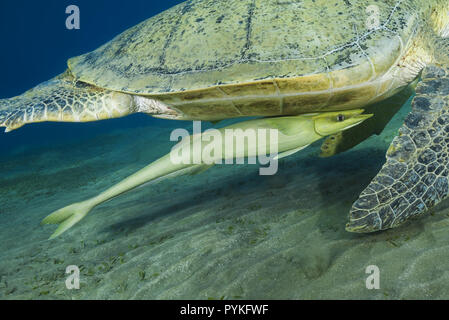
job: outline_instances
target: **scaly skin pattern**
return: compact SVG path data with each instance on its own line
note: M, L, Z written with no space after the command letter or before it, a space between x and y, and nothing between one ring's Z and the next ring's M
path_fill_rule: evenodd
M354 204L350 214L350 219L346 229L352 232L371 232L395 227L400 225L410 218L425 212L449 196L449 64L442 67L434 65L426 67L423 73L423 79L416 89L417 94L413 102L413 111L408 116L398 135L393 141L387 153L387 162L378 174ZM446 43L439 46L448 55L449 41L445 39Z
M99 88L82 82L76 81L68 70L63 74L32 89L20 96L8 99L0 99L0 127L5 127L7 132L17 129L28 123L51 121L52 122L87 122L122 117L133 113L140 112L156 116L163 113L166 118L177 114L158 101L141 97Z
M76 82L70 74L66 73L62 75L44 83L20 96L13 98L0 100L0 127L6 127L7 132L18 128L28 123L50 121L79 122L85 122L120 117L136 111L133 97L129 95L98 88L81 82Z

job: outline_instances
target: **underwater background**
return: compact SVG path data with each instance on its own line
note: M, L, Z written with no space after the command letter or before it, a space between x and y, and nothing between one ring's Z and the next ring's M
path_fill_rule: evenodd
M409 102L399 112L381 135L372 137L350 151L328 159L318 158L320 142L293 156L281 160L279 173L274 176L259 176L258 166L217 166L202 175L172 179L135 190L97 208L75 227L59 238L48 242L54 226L40 227L39 222L50 213L71 203L89 198L145 166L169 151L172 146L169 137L172 130L181 127L189 128L192 123L157 120L145 115L134 115L122 119L80 124L54 123L32 124L7 134L0 132L0 299L449 299L449 208L447 200L427 215L399 228L369 235L348 234L344 229L350 207L383 164L387 148L410 109ZM136 0L54 1L2 0L0 4L0 98L15 96L63 72L68 58L91 51L130 27L180 2L167 0L163 2ZM73 3L81 9L81 30L67 30L65 8ZM81 289L70 291L65 287L66 269L71 264L81 268ZM365 269L371 265L378 266L380 271L380 290L367 290Z

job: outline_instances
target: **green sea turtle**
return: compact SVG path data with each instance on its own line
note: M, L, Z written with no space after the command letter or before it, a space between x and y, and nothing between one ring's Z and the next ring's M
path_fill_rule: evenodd
M347 230L357 232L369 232L395 227L409 218L425 211L448 196L448 156L449 142L447 121L449 117L449 0L386 0L382 1L360 0L303 0L281 1L247 0L190 0L174 7L130 29L93 52L69 60L67 72L15 98L0 100L0 125L9 131L31 122L54 121L94 121L141 112L165 119L218 121L224 119L250 116L263 117L283 117L307 114L375 108L373 117L357 127L335 136L323 146L325 155L331 155L350 148L372 134L380 131L393 114L385 111L394 97L405 92L422 75L413 104L413 109L388 152L386 165L353 205ZM67 213L60 219L46 222L62 223L71 215ZM366 128L361 136L355 132L361 128Z

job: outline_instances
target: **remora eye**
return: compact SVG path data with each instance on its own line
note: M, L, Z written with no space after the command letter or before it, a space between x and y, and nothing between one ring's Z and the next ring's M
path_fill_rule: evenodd
M339 122L343 122L345 120L345 116L341 114L337 116L337 121Z

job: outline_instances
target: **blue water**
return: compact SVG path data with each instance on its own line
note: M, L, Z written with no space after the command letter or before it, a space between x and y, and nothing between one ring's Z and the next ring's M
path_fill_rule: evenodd
M76 1L58 0L31 1L26 0L1 0L0 5L0 37L1 41L0 60L0 99L18 95L40 83L49 79L65 71L67 59L94 50L130 27L183 1L180 0L151 1L139 0L120 1L116 0L80 0ZM118 127L123 128L150 125L157 120L144 115L133 115L126 118L100 122L79 124L67 123L49 123L28 125L21 129L6 135L0 129L0 150L4 153L18 147L49 145L58 145L67 141L86 138ZM77 5L80 9L81 21L80 30L67 30L65 23L68 16L65 12L68 5Z

